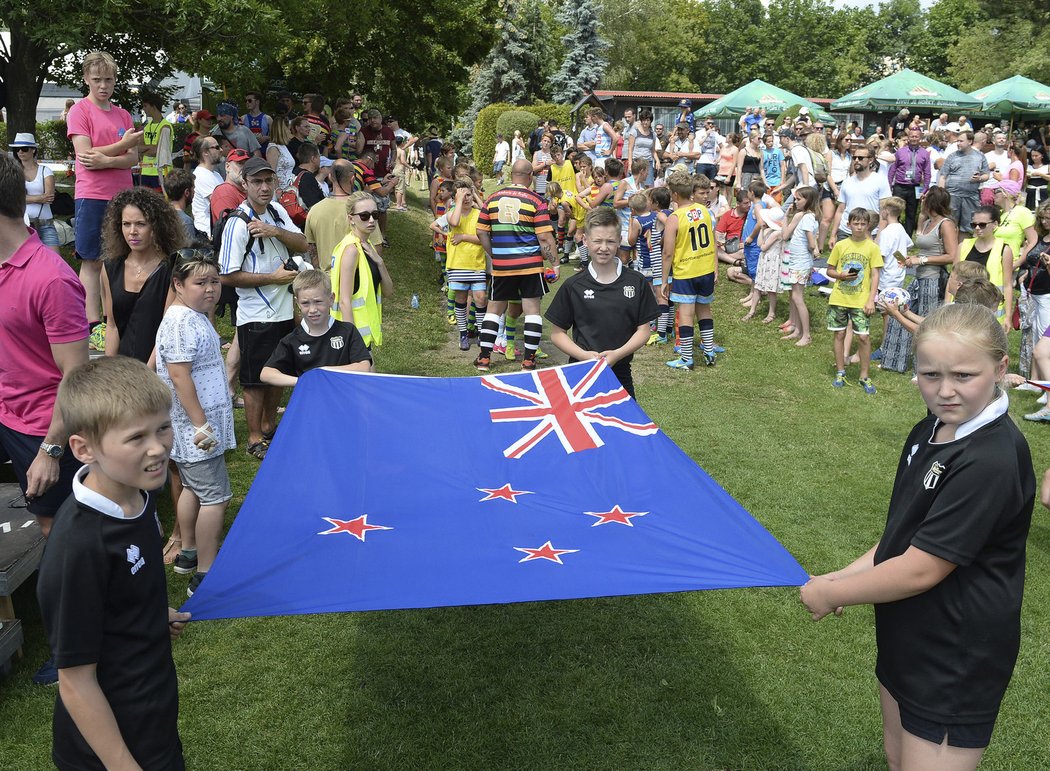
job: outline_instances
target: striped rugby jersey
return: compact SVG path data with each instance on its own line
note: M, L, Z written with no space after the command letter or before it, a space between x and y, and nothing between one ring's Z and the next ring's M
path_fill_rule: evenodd
M489 231L492 251L492 272L495 276L523 275L543 272L543 261L538 234L553 231L546 203L537 193L522 185L511 185L499 189L487 199L479 217L477 231Z

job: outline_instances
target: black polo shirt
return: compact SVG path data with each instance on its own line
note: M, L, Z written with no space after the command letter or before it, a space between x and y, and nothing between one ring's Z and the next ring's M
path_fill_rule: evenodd
M305 320L290 333L281 339L265 366L276 369L286 375L298 377L308 370L320 367L340 366L365 361L372 361L370 354L360 334L354 325L348 322L332 319L329 328L322 336L312 336L306 329Z

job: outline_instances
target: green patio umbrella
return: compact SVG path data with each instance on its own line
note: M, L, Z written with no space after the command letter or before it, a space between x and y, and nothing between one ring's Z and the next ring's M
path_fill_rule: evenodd
M887 111L905 108L918 108L940 110L972 111L980 109L980 102L966 93L909 69L905 69L854 91L833 101L830 106L833 111L859 110L870 111Z
M1050 117L1050 87L1021 75L1018 75L974 91L969 95L981 103L981 112L1012 118L1043 118Z
M757 79L694 111L694 116L700 118L734 118L744 114L747 107L764 107L769 115L778 115L793 106L800 105L808 108L812 117L824 121L832 121L833 117L816 104L783 89Z

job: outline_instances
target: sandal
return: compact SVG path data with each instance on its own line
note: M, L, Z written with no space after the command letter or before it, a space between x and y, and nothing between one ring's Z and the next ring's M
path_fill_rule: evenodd
M181 550L182 540L171 536L168 540L163 549L163 564L172 564Z
M267 444L273 443L272 442L276 432L276 427L267 432L263 432L263 442Z
M247 445L246 450L247 454L261 461L265 458L268 448L265 442L259 441L261 442L251 443Z

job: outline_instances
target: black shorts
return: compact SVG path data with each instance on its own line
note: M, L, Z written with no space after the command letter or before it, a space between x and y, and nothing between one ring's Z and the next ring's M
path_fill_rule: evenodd
M294 320L274 322L249 322L237 327L237 333L240 349L240 357L239 382L242 387L262 387L266 385L261 380L261 371L275 350L280 340L294 330Z
M27 471L39 453L43 437L23 434L0 424L0 464L10 460L14 469L20 487L24 494L27 486ZM53 517L62 504L72 492L72 482L75 474L82 465L72 454L66 445L65 452L59 462L59 479L44 495L27 501L27 511L39 517Z
M223 317L228 306L230 313L230 322L232 326L237 327L237 317L236 319L238 300L237 287L224 285L221 288L219 301L217 305L215 313L216 317Z
M899 704L901 725L908 733L939 745L944 742L946 734L948 745L961 748L984 748L988 746L994 729L995 721L975 724L943 724L924 719L907 710L904 706Z
M524 275L494 276L492 280L492 289L490 296L491 301L518 302L523 299L541 298L546 294L547 286L540 273L533 273Z

